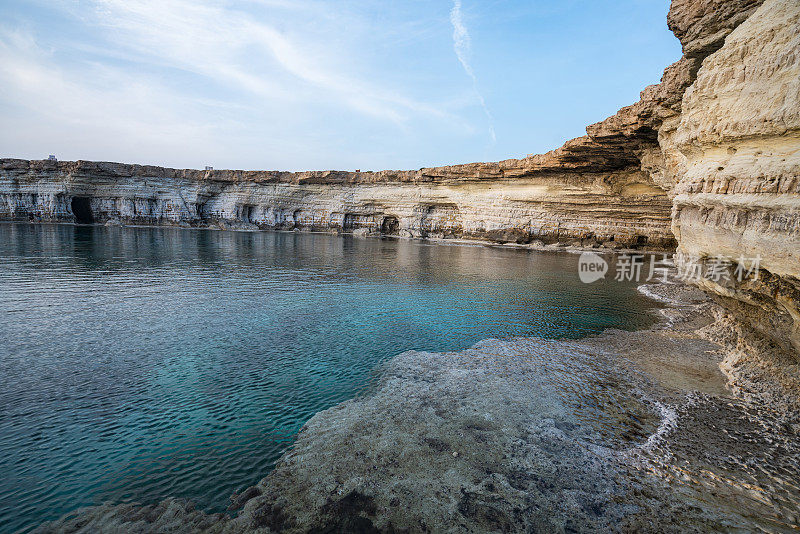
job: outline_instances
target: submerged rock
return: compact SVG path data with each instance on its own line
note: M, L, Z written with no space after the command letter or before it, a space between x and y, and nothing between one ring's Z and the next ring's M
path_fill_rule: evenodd
M660 284L646 289L670 304L661 323L649 331L628 332L614 331L586 340L560 341L520 338L484 341L465 351L452 353L405 352L388 362L372 392L315 415L302 429L295 443L265 480L233 497L230 511L241 510L237 516L203 515L175 500L140 508L129 505L95 507L40 528L37 532L160 532L184 518L181 531L208 532L528 532L532 531L627 532L676 532L718 530L775 530L799 526L796 507L800 493L790 482L800 476L800 442L789 426L798 406L730 396L718 364L731 349L708 340L727 331L731 341L737 335L702 293L678 284ZM776 398L791 399L786 388L761 382ZM747 375L728 376L746 388Z

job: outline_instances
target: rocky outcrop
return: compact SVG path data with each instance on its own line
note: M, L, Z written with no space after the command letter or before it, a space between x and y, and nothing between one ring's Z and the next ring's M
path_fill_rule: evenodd
M669 172L676 177L673 219L673 229L679 241L679 255L684 264L698 260L708 268L711 262L728 264L759 263L760 270L743 277L727 271L723 276L700 277L697 282L719 298L720 302L783 349L800 355L800 178L800 5L794 0L767 0L726 38L723 45L703 62L696 80L683 96L680 120L665 146L676 155Z

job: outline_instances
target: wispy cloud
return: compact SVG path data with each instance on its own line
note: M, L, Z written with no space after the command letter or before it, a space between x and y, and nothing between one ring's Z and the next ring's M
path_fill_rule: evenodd
M483 110L487 118L489 125L489 130L493 145L496 142L496 135L494 127L494 120L482 94L479 88L477 77L470 63L471 45L471 39L467 28L463 20L461 0L455 0L450 13L450 20L453 27L453 47L456 55L464 70L472 80L474 89Z
M83 157L111 158L120 153L120 147L137 147L144 150L168 150L178 154L186 145L206 148L213 145L213 126L196 118L197 101L187 101L184 95L159 84L98 63L85 64L79 73L63 67L53 56L52 52L39 45L31 34L22 30L0 26L0 76L4 89L3 104L14 104L15 115L23 115L7 133L17 142L26 141L54 150L58 147L72 147L83 143ZM216 106L217 102L207 102L206 106ZM14 117L6 117L6 121L13 121ZM2 154L6 156L24 154Z
M150 62L155 61L205 76L224 86L234 85L267 98L297 96L296 91L285 92L288 84L280 83L280 76L289 75L313 88L325 91L315 96L337 101L358 112L399 123L408 119L409 113L426 113L439 117L447 115L440 108L398 94L389 88L377 86L354 74L348 74L334 46L321 46L318 36L302 35L303 38L295 38L247 12L230 8L223 8L219 2L207 1L163 0L156 2L141 0L94 0L94 22L123 39L129 51ZM298 16L314 16L317 5L288 5L272 2L266 6L303 12Z
M247 168L376 168L430 165L456 161L442 150L445 143L464 151L465 143L478 142L480 133L463 114L475 102L447 71L449 48L442 46L429 56L420 53L446 37L447 22L430 16L430 9L402 4L377 8L357 0L344 0L333 5L323 0L16 0L8 0L0 9L0 104L7 127L0 131L1 154L32 158L51 151L64 158L109 159L159 163L174 166L243 166Z

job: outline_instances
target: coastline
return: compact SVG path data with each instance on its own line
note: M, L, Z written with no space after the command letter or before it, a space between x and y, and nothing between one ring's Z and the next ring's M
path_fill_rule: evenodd
M668 281L642 288L666 301L661 320L650 329L631 332L612 330L585 339L556 341L533 338L487 339L464 351L447 353L405 352L386 363L380 381L371 393L316 414L302 428L294 445L260 483L233 496L228 514L206 514L182 499L168 499L156 505L108 504L81 510L38 528L35 532L74 532L107 529L122 532L159 532L174 527L193 532L451 531L482 530L674 531L747 528L779 532L800 527L799 489L792 485L800 460L797 383L773 378L766 356L743 349L747 334L700 290ZM576 418L580 408L591 417L588 423ZM586 375L575 379L575 365Z
M640 286L639 292L660 303L658 323L639 331L608 330L586 338L554 340L526 337L486 339L460 352L401 352L382 365L380 378L368 393L312 415L274 468L260 482L233 495L228 512L208 513L178 497L155 503L108 503L79 510L40 526L34 532L470 532L615 532L800 531L800 123L799 3L795 0L671 0L666 26L680 40L681 58L665 69L660 83L643 88L639 99L551 152L522 158L402 171L315 171L301 172L179 169L98 161L67 161L0 158L0 222L11 222L337 234L353 248L372 248L352 240L370 237L412 240L431 247L442 245L568 253L673 255L676 269L698 273L692 287L672 280ZM432 336L458 332L434 317L425 324ZM636 315L626 297L600 297ZM590 314L588 303L575 298L568 310ZM63 398L35 385L27 389L57 402ZM173 494L194 495L199 484L191 482ZM284 327L288 339L304 326L300 321ZM224 474L240 473L230 463L217 465ZM44 482L36 490L56 494L59 489ZM93 234L92 229L76 227L73 238ZM257 406L261 403L239 396L242 405ZM18 448L23 454L37 446L27 442ZM35 477L43 473L17 461ZM52 406L35 413L51 418ZM92 318L67 324L93 325ZM138 316L161 320L148 310ZM392 344L386 356L402 351ZM426 298L415 301L433 310Z

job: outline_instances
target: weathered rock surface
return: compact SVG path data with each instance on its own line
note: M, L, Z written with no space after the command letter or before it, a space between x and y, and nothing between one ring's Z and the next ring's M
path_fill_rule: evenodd
M760 258L760 275L740 281L733 277L714 280L703 278L700 282L704 288L719 296L721 302L786 350L800 354L800 173L800 4L795 0L767 0L725 39L723 46L704 61L696 80L684 95L680 121L670 141L679 155L672 172L677 178L673 226L683 261L695 258L741 262L740 258Z
M493 240L500 232L511 231L516 241L582 239L600 242L611 240L630 246L645 244L657 248L675 247L669 227L671 204L663 191L650 182L646 174L634 167L612 169L583 162L580 170L559 167L551 159L543 158L490 164L476 164L408 172L347 173L341 172L282 173L231 171L193 171L108 163L1 160L0 168L0 218L17 218L47 221L117 221L130 224L177 224L247 228L303 229L347 232L359 229L409 237L467 237ZM76 202L85 204L83 218Z

